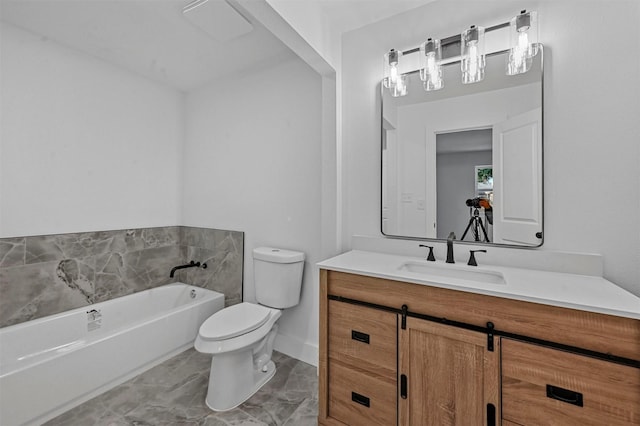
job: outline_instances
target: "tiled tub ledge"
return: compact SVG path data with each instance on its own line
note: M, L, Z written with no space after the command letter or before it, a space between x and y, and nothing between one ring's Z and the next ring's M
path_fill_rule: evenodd
M5 238L0 239L0 327L16 324L179 281L223 293L228 306L242 300L242 279L244 234L240 232L196 227L171 226L162 227ZM178 271L173 279L169 277L169 271L174 266L193 260L209 263L209 268Z

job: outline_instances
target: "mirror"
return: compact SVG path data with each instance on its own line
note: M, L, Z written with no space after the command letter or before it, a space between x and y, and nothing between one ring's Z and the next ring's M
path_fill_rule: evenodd
M543 221L542 108L543 50L541 45L530 72L514 76L505 75L506 51L487 55L485 77L482 82L466 85L461 83L460 62L443 65L444 89L425 92L417 71L408 74L408 95L401 97L392 97L388 90L382 90L382 185L381 227L383 235L421 239L446 239L450 232L454 232L458 241L519 246L540 246L542 242Z

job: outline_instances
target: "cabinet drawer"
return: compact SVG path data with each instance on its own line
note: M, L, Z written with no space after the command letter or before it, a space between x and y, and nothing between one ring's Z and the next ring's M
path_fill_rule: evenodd
M328 324L328 348L329 358L335 359L358 368L368 370L375 374L395 380L396 376L397 329L397 316L392 313L338 301L330 300L328 310L329 319Z
M509 339L502 339L502 414L504 419L526 426L531 425L640 425L640 369L620 365L609 362L571 353Z
M353 369L346 366L337 361L332 361L329 367L329 403L328 416L352 426L365 425L381 425L388 426L396 424L397 412L396 406L397 396L397 390L396 381L385 378L375 377L363 371Z

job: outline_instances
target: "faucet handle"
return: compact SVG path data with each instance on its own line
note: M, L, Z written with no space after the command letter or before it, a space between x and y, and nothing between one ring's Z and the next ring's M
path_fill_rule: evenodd
M422 247L429 248L429 252L427 257L426 258L427 261L434 261L436 260L433 252L433 246L423 245L425 244L420 244L419 247Z
M470 256L467 265L472 266L478 266L475 257L475 253L477 252L481 252L485 253L488 251L484 249L479 249L481 250L470 250Z

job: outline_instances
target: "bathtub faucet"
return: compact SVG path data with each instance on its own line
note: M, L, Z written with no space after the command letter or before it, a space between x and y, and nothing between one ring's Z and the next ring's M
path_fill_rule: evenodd
M204 269L208 268L206 263L201 264L200 262L194 262L193 260L188 264L173 267L171 270L170 274L170 278L173 278L176 271L182 269L190 268L195 267L201 267Z

